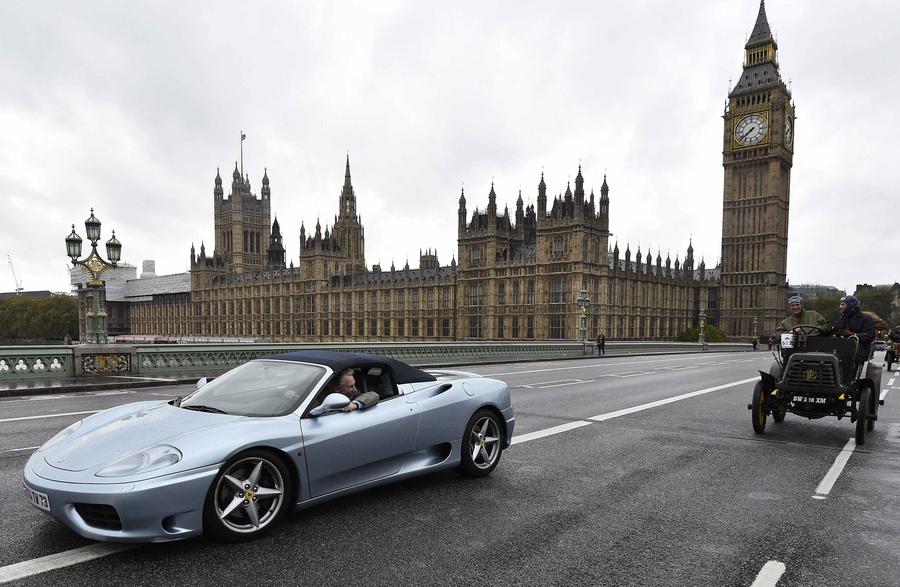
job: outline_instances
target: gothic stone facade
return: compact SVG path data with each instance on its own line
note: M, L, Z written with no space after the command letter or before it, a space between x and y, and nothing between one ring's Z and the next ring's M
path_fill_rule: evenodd
M132 334L190 337L258 337L273 341L572 339L579 337L579 315L574 302L583 289L593 301L586 326L590 339L602 332L617 339L667 339L694 325L700 308L715 307L719 272L695 266L691 246L683 263L637 253L633 259L630 248L621 256L617 245L609 251L609 187L604 177L600 198L584 195L584 179L579 167L574 192L569 188L548 206L547 187L542 174L536 206L525 207L520 193L514 214L497 212L497 196L492 185L486 210L467 213L465 195L459 196L458 258L443 266L430 249L420 254L419 268L365 268L365 233L357 209L348 158L334 226L322 228L319 222L311 234L301 225L298 266L287 266L278 219L267 231L270 190L268 176L264 175L262 197L257 198L237 170L228 198L222 194L219 174L215 178L216 249L209 255L202 243L198 253L191 247L191 292L131 304ZM256 245L256 234L268 236L266 251ZM264 259L264 268L247 270Z
M262 337L272 341L571 339L579 337L579 315L574 302L584 290L593 302L586 325L589 338L602 332L611 339L669 339L697 324L701 308L732 338L752 337L755 317L759 334L770 332L784 313L788 217L794 129L794 110L789 91L780 78L776 50L762 1L756 23L746 44L743 73L728 98L724 117L722 266L708 269L702 261L696 268L690 245L683 261L630 251L609 244L610 189L604 176L600 197L586 196L580 167L574 183L549 203L543 173L537 189L537 206L524 206L520 192L514 215L497 209L497 195L492 185L485 210L468 211L465 194L460 195L458 211L458 260L442 266L432 251L421 254L418 268L366 269L364 231L350 177L349 156L334 225L308 234L301 226L298 266L287 267L278 220L270 225L270 185L265 173L260 198L252 194L248 178L235 168L230 196L225 198L218 172L215 181L215 250L209 255L202 244L198 255L191 247L191 295L133 304L131 332L169 336Z

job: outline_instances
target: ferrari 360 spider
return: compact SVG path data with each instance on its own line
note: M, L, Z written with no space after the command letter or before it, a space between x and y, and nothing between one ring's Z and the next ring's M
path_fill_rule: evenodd
M253 360L207 383L203 379L192 394L174 401L145 401L114 407L76 422L49 440L29 458L24 471L25 492L30 502L88 539L135 542L176 540L207 533L231 541L252 540L268 530L291 508L300 509L322 501L403 478L454 467L467 476L486 476L498 465L502 450L510 445L515 422L508 389L504 382L468 373L449 371L423 371L387 357L310 350ZM375 392L379 399L372 407L344 412L351 399L336 392L340 378L352 372L358 392Z

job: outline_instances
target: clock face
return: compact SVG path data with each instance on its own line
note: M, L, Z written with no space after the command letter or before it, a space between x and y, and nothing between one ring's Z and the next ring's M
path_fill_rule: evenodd
M785 130L784 134L785 140L785 144L791 148L793 141L793 121L792 117L788 116L785 119Z
M749 146L759 144L766 137L768 129L768 123L766 119L759 114L751 114L742 118L737 124L734 131L734 137L737 143L743 146Z

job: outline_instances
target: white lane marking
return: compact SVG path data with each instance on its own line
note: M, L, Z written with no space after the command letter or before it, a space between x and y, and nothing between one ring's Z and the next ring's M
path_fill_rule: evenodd
M22 451L35 450L41 447L37 446L33 446L35 447L26 447L11 449L7 449L0 451L0 453L17 452Z
M881 393L879 399L879 401L883 401L890 390L886 388Z
M591 417L587 420L596 421L603 421L671 403L720 390L752 382L758 381L758 377L754 377L734 382L724 384L691 392L652 402L645 404Z
M893 386L894 382L895 382L895 378L891 378L890 380L889 378L887 385L889 386Z
M581 382L581 380L575 379L564 379L560 380L555 380L549 381L530 384L524 384L515 387L532 388L537 388L543 386L549 386L551 387L558 384L569 384Z
M161 378L147 377L125 376L115 376L111 375L107 377L113 378L117 378L133 380L139 380L160 381L171 382L176 380L169 378Z
M597 422L607 420L685 399L758 380L758 378L751 378L684 394L670 398L595 416L586 420L577 420L545 429L513 437L510 444L516 444L549 436L576 429Z
M844 447L839 453L830 469L815 490L816 495L812 497L819 499L824 499L830 492L834 484L844 468L856 446L855 439L851 437Z
M512 439L511 444L517 444L545 437L575 429L592 424L592 422L586 421L574 421L549 428L517 436Z
M87 546L5 566L0 568L0 584L21 579L41 573L66 567L131 549L137 546L132 544L108 543L96 543Z
M0 423L5 422L21 421L28 420L49 418L69 416L77 415L92 414L98 413L101 410L92 410L90 411L84 411L64 413L51 414L20 417L14 418L0 419Z
M130 394L134 394L134 391L126 390L111 390L113 391L108 391L90 392L91 395L95 396L108 396Z
M25 401L40 401L58 399L64 397L60 395L49 395L47 396L36 396L30 397Z
M779 561L769 560L762 568L756 578L750 587L774 587L785 571L786 567L785 564Z
M680 361L695 358L690 356L682 356L678 357L665 359L657 359L627 362L609 362L599 361L595 364L537 369L511 372L489 373L484 373L483 376L488 377L492 377L510 375L515 375L565 370L590 369L609 366L616 367L626 365ZM730 361L719 364L727 364L737 362L748 362L746 361ZM736 355L724 355L727 356L744 356L744 353ZM752 360L758 360L761 358L751 359Z
M616 373L608 374L607 376L611 377L626 378L646 375L651 374L655 374L655 371L627 371L629 372Z

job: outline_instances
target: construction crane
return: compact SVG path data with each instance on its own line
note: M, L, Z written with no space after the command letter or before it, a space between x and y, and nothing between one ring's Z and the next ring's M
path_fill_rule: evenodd
M20 295L23 290L22 282L18 279L16 274L14 268L13 262L11 257L8 253L8 263L13 277L15 289L15 294Z

